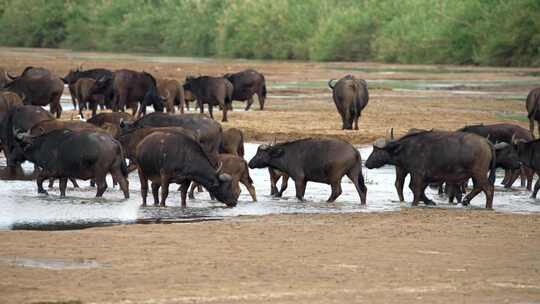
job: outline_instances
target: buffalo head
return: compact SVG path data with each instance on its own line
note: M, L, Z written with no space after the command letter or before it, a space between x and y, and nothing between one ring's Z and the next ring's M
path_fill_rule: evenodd
M239 193L236 193L233 189L232 177L228 174L222 172L221 167L222 169L222 164L220 163L218 168L216 171L217 180L216 184L212 185L210 189L211 193L221 202L222 202L229 207L233 207L236 206L238 197L239 197Z
M498 143L494 145L496 153L496 159L497 165L505 169L518 169L521 167L521 163L519 157L515 148L510 144L503 142L502 143Z
M256 168L263 168L268 166L272 159L276 159L282 157L284 154L284 149L278 146L262 145L258 147L256 155L251 159L249 163L249 167L253 169Z

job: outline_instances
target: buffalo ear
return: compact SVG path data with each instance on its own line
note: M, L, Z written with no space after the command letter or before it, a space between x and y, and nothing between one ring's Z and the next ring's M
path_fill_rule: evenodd
M285 151L281 148L275 148L270 151L270 156L273 158L278 158L282 156L283 156L284 152Z
M402 149L401 145L399 142L395 141L391 141L383 148L385 151L391 154L398 154Z

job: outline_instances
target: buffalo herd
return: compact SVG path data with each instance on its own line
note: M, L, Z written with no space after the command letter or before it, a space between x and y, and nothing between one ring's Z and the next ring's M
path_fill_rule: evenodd
M217 106L223 112L222 121L226 122L234 100L246 102L245 111L249 110L257 94L260 110L264 109L267 90L264 76L252 69L220 76L188 76L183 83L173 79L157 79L149 73L123 69L112 71L106 69L72 70L64 77L57 77L45 68L27 67L16 77L0 68L0 147L5 155L8 171L15 176L22 173L21 165L25 160L33 163L38 193L47 194L42 182L60 180L60 195L65 197L68 180L77 188L76 179L89 180L96 189L96 196L101 197L107 189L106 175L110 174L115 185L119 185L125 197L129 197L128 173L137 170L141 185L142 205L146 205L149 180L154 205L165 206L171 183L179 185L182 207L186 207L187 196L193 198L196 187L207 189L212 198L230 207L236 206L240 193L240 183L246 187L253 201L258 200L248 168L268 168L272 196L280 197L287 187L289 178L294 181L297 199L303 201L307 182L325 183L332 187L328 202L334 202L342 193L341 181L345 174L356 188L360 204L366 205L367 188L362 171L362 161L359 151L349 143L339 139L307 138L286 142L260 145L254 157L248 163L244 158L244 136L241 130L234 128L223 129L221 124L213 119L213 107ZM365 165L369 170L392 164L396 170L395 185L400 202L404 200L403 191L406 176L410 175L410 188L413 193L413 207L420 202L429 205L435 204L424 192L431 184L448 193L450 202L456 199L466 206L480 191L485 194L487 208L493 208L495 172L498 167L505 170L504 187L510 188L518 178L535 198L540 188L540 179L532 186L534 174L540 175L540 141L534 139L534 122L540 122L540 87L527 95L526 106L531 126L528 130L513 124L469 125L455 131L413 129L396 139L392 129L389 136L376 140ZM359 119L369 100L367 81L348 75L336 81L332 79L328 82L336 108L342 120L342 129L359 129ZM79 110L80 120L60 120L62 109L60 101L65 84L69 90L74 108ZM201 114L183 113L191 101L196 101ZM474 187L462 198L470 179ZM91 109L92 115L85 121L83 112ZM146 106L152 106L154 112L146 114ZM205 103L208 107L209 116L203 114ZM97 113L98 108L113 110ZM281 178L281 190L276 186ZM48 104L50 112L43 109Z

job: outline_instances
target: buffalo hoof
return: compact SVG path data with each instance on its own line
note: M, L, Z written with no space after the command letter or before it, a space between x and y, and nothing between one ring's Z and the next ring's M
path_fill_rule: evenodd
M147 205L146 203L143 203L139 206L144 207L148 206Z
M193 194L189 194L188 197L190 199L195 199L195 196Z
M465 200L463 202L462 200L462 205L465 206L469 206L470 202Z
M48 192L45 190L38 190L38 194L41 194L48 195Z
M433 201L430 200L423 203L427 206L434 206L437 204Z
M160 203L159 207L160 206L161 207L165 207L163 208L167 207L165 203Z

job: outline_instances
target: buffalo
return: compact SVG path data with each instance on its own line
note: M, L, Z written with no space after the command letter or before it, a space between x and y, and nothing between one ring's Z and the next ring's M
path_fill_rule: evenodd
M526 107L528 115L529 123L530 134L534 139L534 122L537 121L538 125L538 131L540 137L540 86L530 91L527 97L526 102Z
M220 153L232 154L233 155L238 156L242 158L244 157L244 141L243 132L236 128L229 128L223 132L223 144L220 148Z
M311 181L316 182L330 184L333 191L327 201L332 202L336 200L342 193L341 186L341 180L344 175L348 176L355 186L360 198L362 206L366 204L366 194L367 190L362 173L362 165L360 153L350 144L344 141L335 139L314 139L308 138L289 142L272 145L259 145L256 155L249 161L249 168L260 168L269 167L284 172L294 180L296 189L296 196L299 200L303 200L304 195L307 182Z
M249 110L254 101L253 100L253 95L257 95L259 101L260 111L264 109L265 102L267 91L265 81L265 77L260 73L252 69L248 69L240 72L225 74L223 77L227 79L233 86L232 100L247 101L245 111Z
M511 143L513 137L520 140L529 141L533 139L528 130L517 125L502 123L497 124L487 125L480 124L476 125L468 125L456 131L473 133L489 139L494 144L503 142L507 143ZM522 165L521 170L521 187L525 186L525 181L528 190L531 190L532 181L534 174L533 170ZM505 167L505 176L502 183L506 188L510 188L520 174L520 170L511 170Z
M185 102L184 91L183 87L177 80L171 79L158 79L157 84L158 94L165 97L165 108L167 111L167 113L175 113L175 106L178 106L180 113L184 114L184 108Z
M425 196L424 191L428 184L434 182L446 182L452 184L459 184L471 178L473 179L474 188L465 198L462 203L466 206L479 192L484 191L486 198L486 208L492 209L495 174L496 159L494 146L486 139L475 134L460 132L423 131L405 135L397 140L389 141L385 139L378 139L373 146L373 150L366 163L366 167L370 169L381 167L387 164L398 166L411 174L411 186L414 194L413 207Z
M210 155L211 159L216 158L223 141L223 134L221 126L219 123L211 119L207 115L197 114L171 115L163 113L155 112L144 116L133 122L122 122L121 124L122 134L131 130L139 128L152 127L182 127L197 132L200 143L205 151Z
M96 88L96 80L91 78L79 78L74 85L74 93L79 104L79 114L81 118L84 118L83 109L90 109L92 112L92 117L96 115L97 107L100 102L103 103L99 99L99 95L95 94Z
M339 113L342 119L342 129L352 129L354 124L354 129L358 131L358 121L361 115L362 110L367 106L369 99L369 95L366 80L358 79L351 75L347 75L339 80L335 85L332 85L333 79L328 82L328 86L332 89L334 102Z
M107 69L100 68L85 70L84 71L81 66L74 70L70 70L68 74L65 77L61 78L64 83L67 84L71 95L74 108L76 109L79 101L76 93L75 84L80 78L90 78L96 80L100 79L108 84L107 88L103 89L99 92L95 98L100 101L104 104L109 104L113 97L113 93L112 86L108 81L112 80L113 76L113 72Z
M143 139L136 148L136 161L141 184L142 206L146 205L146 201L148 189L148 179L152 182L152 192L154 199L154 204L164 206L168 195L168 189L171 182L181 184L181 207L186 208L186 198L189 185L193 181L201 184L219 201L233 208L237 202L237 197L232 190L232 177L221 172L221 167L215 168L200 144L188 136L180 133L164 132L154 132ZM161 186L161 202L158 198L158 193Z
M190 92L196 99L200 109L200 113L204 113L204 104L208 104L208 110L211 118L213 118L213 106L219 106L222 110L223 114L222 118L222 122L227 122L227 111L231 108L232 98L233 86L227 79L220 77L200 76L202 77L187 77L183 86L184 90Z
M124 111L126 106L132 109L132 116L137 113L137 117L139 117L146 114L146 107L149 105L153 105L154 110L158 112L163 112L164 108L164 97L158 95L156 80L152 75L146 72L138 72L126 69L114 71L113 79L114 99L112 105L113 112Z
M16 133L16 137L23 149L25 158L29 160L42 169L37 179L38 193L48 194L42 186L45 179L60 178L60 190L61 196L65 196L68 177L86 180L91 179L95 180L97 187L96 197L101 197L107 188L106 176L109 172L119 184L124 194L125 198L129 198L129 193L127 177L127 169L121 145L109 135L103 132L83 131L74 131L66 129L57 129L42 135L34 136L22 133Z
M2 90L12 92L22 97L24 96L24 104L28 105L43 106L49 105L51 113L55 113L57 118L61 118L62 108L60 102L61 97L64 87L62 80L59 78L54 76L49 70L42 68L27 67L20 76L15 77L9 76L12 80L3 87Z
M529 141L515 139L512 140L512 144L516 151L518 156L521 163L530 168L538 175L540 176L540 154L537 152L540 151L540 139ZM536 198L538 192L540 188L540 179L538 179L534 186L531 198Z

